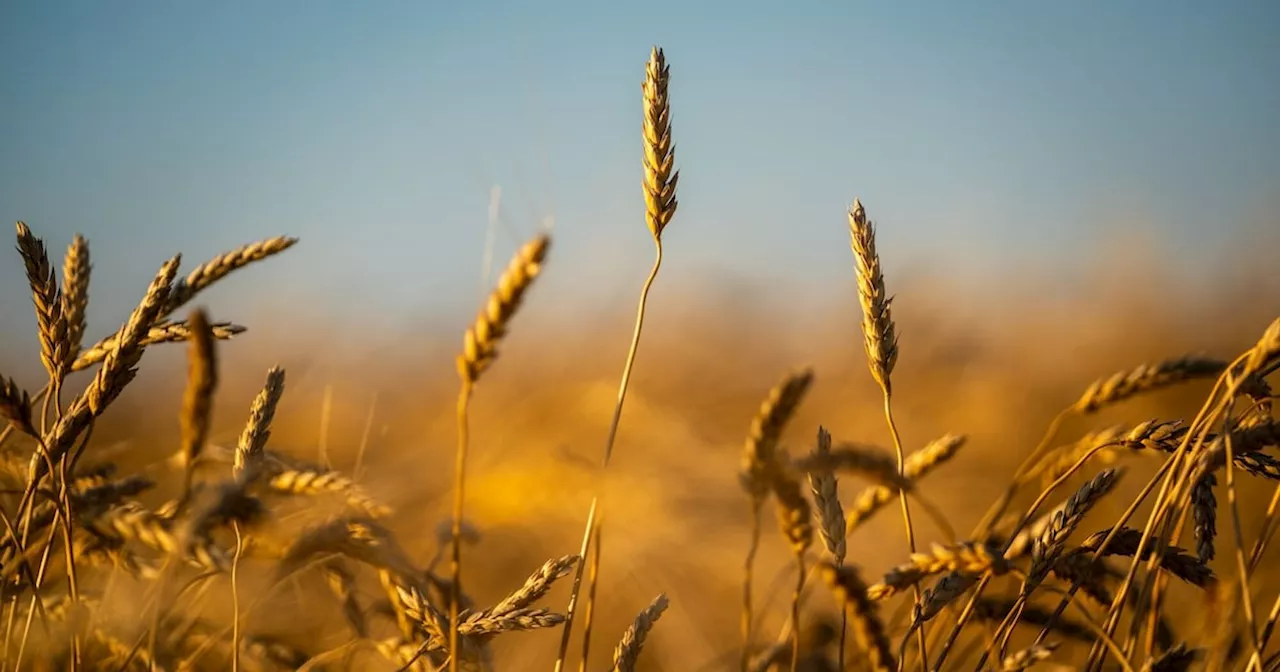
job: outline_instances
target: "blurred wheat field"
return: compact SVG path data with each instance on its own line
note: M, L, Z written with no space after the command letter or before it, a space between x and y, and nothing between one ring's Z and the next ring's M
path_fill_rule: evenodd
M934 278L881 278L871 222L858 207L832 216L832 227L851 228L850 283L819 304L698 287L665 288L655 261L647 322L632 330L630 306L614 306L591 324L555 324L536 315L556 298L539 291L537 275L557 257L536 239L520 250L473 323L447 335L391 339L351 329L359 351L268 313L241 334L199 293L215 282L247 288L255 264L292 251L293 238L267 238L185 271L171 259L118 332L82 322L90 285L89 242L74 241L61 270L51 242L20 223L10 283L21 269L34 297L36 321L5 329L37 336L43 376L3 377L4 452L3 669L617 669L621 670L1104 669L1280 669L1280 646L1271 641L1280 576L1271 569L1279 436L1267 383L1280 365L1280 286L1266 259L1193 284L1155 262L1096 268L1073 294L1049 299ZM679 219L664 55L654 50L644 87L645 213L660 256L664 228L696 225ZM910 455L950 434L958 449L914 475ZM753 540L752 510L759 511L758 550L750 560L749 619L743 626L744 564ZM624 408L617 384L630 332L638 345ZM854 527L830 522L866 510L864 492L879 486L877 509ZM1023 477L1002 515L984 518L1018 473ZM1100 453L1068 474L1091 436ZM830 433L833 454L814 456L821 427ZM1176 475L1167 498L1156 478L1161 467ZM1051 452L1019 469L1041 441ZM913 629L914 608L935 614ZM34 369L0 360L0 373ZM56 403L37 395L47 378ZM906 537L900 495L912 514Z

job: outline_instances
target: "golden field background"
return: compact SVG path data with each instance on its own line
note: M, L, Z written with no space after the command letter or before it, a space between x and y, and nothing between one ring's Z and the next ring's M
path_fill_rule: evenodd
M595 473L634 316L629 301L566 321L552 284L535 286L472 401L467 517L480 536L464 553L466 590L483 605L503 597L548 558L576 552L593 489L603 485L609 503L591 667L604 670L618 635L654 596L664 591L672 602L645 646L640 667L651 670L729 669L737 659L741 567L748 540L748 503L736 479L744 435L763 397L788 370L814 366L816 383L786 434L792 454L808 450L819 423L840 439L889 445L879 391L867 371L850 257L848 281L819 296L796 297L729 280L713 285L681 286L658 277L610 473L604 480ZM908 452L949 431L970 438L957 458L926 479L922 494L947 514L958 535L965 536L1054 415L1095 379L1142 363L1199 351L1229 359L1251 345L1280 309L1280 278L1267 254L1276 239L1264 237L1221 256L1173 266L1152 245L1119 245L1077 266L1071 285L1025 265L1019 274L994 281L949 277L946 268L887 275L902 346L895 377L895 413ZM397 511L388 521L413 558L424 565L439 549L437 527L447 521L453 465L457 379L452 363L466 322L401 333L372 332L337 318L291 312L240 297L269 294L248 268L196 301L215 319L245 324L251 331L219 346L222 380L214 412L213 445L233 446L268 366L281 364L289 376L273 428L272 449L316 460L323 449L334 466L351 474L361 443L367 441L359 483ZM163 459L177 449L184 346L149 348L140 376L96 427L89 456L118 461L124 474L139 468L163 484L142 499L152 506L172 496L179 471ZM351 639L336 623L339 608L314 576L278 589L247 618L246 632L277 633L315 653ZM1073 419L1061 429L1058 444L1115 422L1186 418L1197 409L1208 384L1190 384L1138 399L1088 419ZM760 635L773 638L784 619L793 563L770 515L757 571L757 606L769 608ZM872 578L907 556L898 510L891 506L849 538L849 559ZM501 669L549 669L560 631L504 634L493 642ZM1119 493L1103 500L1081 528L1084 535L1112 523L1150 472L1136 457ZM33 322L5 325L4 371L33 370L9 359L35 353ZM1246 530L1254 530L1270 486L1244 477L1243 498ZM283 504L282 530L329 512L310 499ZM267 576L247 570L241 577L242 611L268 588ZM833 613L831 596L819 588L812 591L805 618ZM917 512L918 544L943 540L937 528ZM562 612L570 580L564 579L543 603ZM843 476L840 493L847 503L865 484ZM113 328L124 315L90 325L89 338ZM1260 572L1257 591L1274 591L1275 572ZM1177 634L1195 644L1206 633L1186 626ZM216 597L207 606L214 614L230 605ZM305 255L306 239L286 256Z

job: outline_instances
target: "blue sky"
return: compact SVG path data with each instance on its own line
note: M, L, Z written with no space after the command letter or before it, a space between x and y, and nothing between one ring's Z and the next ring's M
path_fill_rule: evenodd
M477 295L490 189L502 186L503 221L495 257L501 263L546 215L555 215L554 293L566 302L631 297L652 255L639 192L640 79L651 45L664 46L669 60L682 209L667 231L667 284L731 275L804 292L853 277L843 212L856 194L877 222L889 274L915 263L946 263L958 273L991 270L1009 262L1053 269L1089 254L1116 230L1138 223L1156 231L1183 259L1248 229L1275 223L1280 182L1280 4L1272 2L643 2L227 1L8 1L0 14L0 219L27 221L59 254L77 230L92 241L99 317L118 322L164 258L183 250L187 268L218 251L279 232L303 237L290 255L236 280L234 293L320 299L327 311L398 310L418 317L472 310ZM0 261L0 320L32 319L15 253Z

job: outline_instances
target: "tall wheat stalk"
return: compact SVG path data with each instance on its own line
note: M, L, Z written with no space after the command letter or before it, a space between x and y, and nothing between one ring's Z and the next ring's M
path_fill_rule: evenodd
M642 331L648 295L662 264L662 233L677 210L676 190L679 174L674 168L674 150L670 123L669 70L663 50L655 46L651 52L642 86L643 190L646 207L646 221L655 245L655 258L652 268L641 289L633 333L605 443L601 469L608 468ZM590 646L593 608L591 602L594 597L600 562L599 527L602 508L598 496L593 499L581 542L580 557L587 558L594 537L598 546L590 556L590 584L584 623L584 633L579 670L585 670ZM580 592L585 563L579 563L575 576L555 669L559 672L563 670Z
M510 322L521 303L525 293L539 274L550 244L549 236L539 235L518 250L472 325L465 334L463 351L456 359L461 386L457 402L458 443L455 458L455 471L451 541L451 575L449 615L449 662L451 672L458 672L461 654L458 644L461 594L461 557L463 512L465 499L465 471L468 448L468 411L470 398L475 384L496 358L498 344L505 335Z
M880 259L876 248L875 227L867 217L860 200L856 199L848 215L852 251L855 257L859 298L862 311L862 328L870 372L882 391L885 418L894 444L899 478L906 478L905 454L892 411L892 392L891 375L898 356L898 338L891 312L892 297L887 295ZM916 551L915 535L906 489L898 489L909 550L913 555ZM928 660L924 630L917 631L921 668L927 669ZM915 616L920 615L921 593L918 586L913 586Z

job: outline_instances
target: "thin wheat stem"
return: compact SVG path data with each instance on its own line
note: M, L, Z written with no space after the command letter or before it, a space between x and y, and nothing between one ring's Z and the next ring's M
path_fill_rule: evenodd
M761 533L761 510L758 504L753 503L751 515L751 533L748 551L744 564L744 573L742 607L740 622L743 644L740 662L741 671L745 672L749 668L751 650L753 610L752 599L752 592L754 577L754 561L759 548Z
M891 434L896 454L899 478L906 479L905 462L905 454L892 411L891 396L888 386L883 386L883 393L885 418ZM898 488L899 497L902 509L907 541L910 553L914 555L917 549L906 488ZM920 651L921 670L927 670L928 655L924 629L917 629L917 640ZM918 617L921 604L921 592L918 584L913 584L914 610Z
M797 573L797 580L791 604L791 618L793 634L792 641L790 667L791 672L797 672L799 664L800 644L800 606L806 578L806 574L804 558L804 552L796 553Z
M474 383L465 377L462 382L457 402L457 427L458 441L455 459L455 472L451 535L451 576L449 614L450 623L449 636L450 672L459 672L459 618L461 598L461 565L462 527L465 497L465 474L469 437L468 409Z
M597 520L594 530L591 552L592 556L590 573L588 577L588 584L586 600L583 616L583 639L581 645L581 655L578 668L579 672L586 672L588 662L592 629L595 613L595 599L598 583L598 576L601 548L602 527Z
M232 642L233 656L232 660L233 672L238 672L240 664L240 647L241 643L240 622L240 609L238 585L238 569L243 547L243 542L239 522L234 520L232 524L236 542L235 550L232 561L230 577L232 605Z

